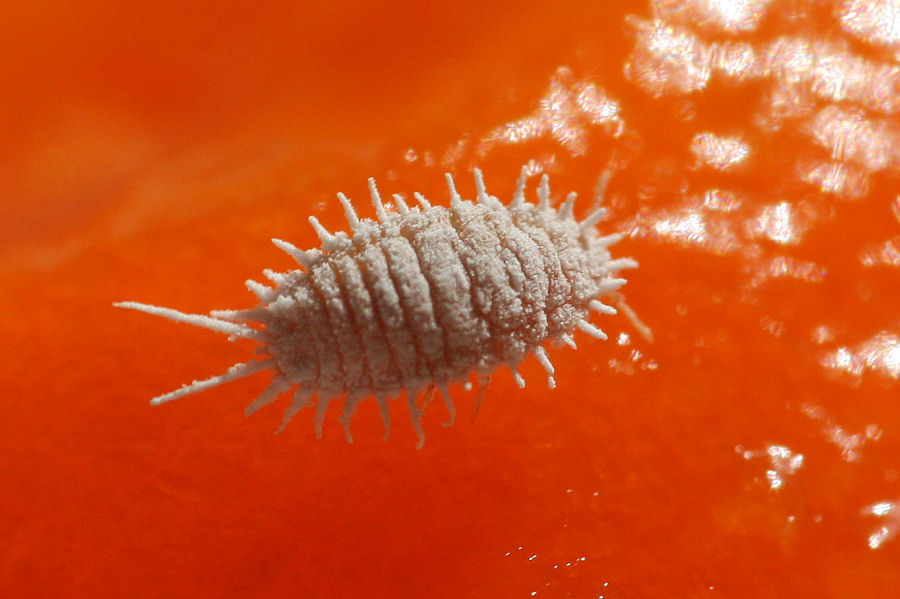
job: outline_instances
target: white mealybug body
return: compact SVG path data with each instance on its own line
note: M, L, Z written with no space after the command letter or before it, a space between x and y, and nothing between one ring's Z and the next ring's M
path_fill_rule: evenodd
M622 235L599 236L595 226L605 213L601 207L579 223L573 216L574 193L570 193L558 211L551 206L547 175L539 184L537 205L524 200L526 173L523 168L512 203L506 205L486 192L480 171L475 170L476 202L461 199L450 175L446 175L451 198L450 207L434 206L417 193L418 207L410 207L399 194L394 196L396 211L387 211L371 178L368 183L377 219L359 219L348 198L338 193L353 234L328 232L313 216L309 219L321 240L322 248L304 251L276 238L274 244L292 256L303 268L284 273L264 272L275 288L249 280L246 285L260 299L256 308L240 311L212 311L208 317L134 302L114 304L259 342L261 359L233 366L225 374L196 382L151 400L154 406L265 370L275 373L270 386L246 409L249 415L296 387L282 426L316 399L315 430L319 437L330 401L344 397L342 423L350 441L349 423L359 401L373 395L380 407L387 437L390 425L387 400L405 392L420 448L424 440L418 396L424 392L428 402L434 389L441 393L452 423L456 411L446 387L475 375L481 386L478 402L492 375L501 366L510 368L520 388L525 382L515 369L531 353L547 371L549 387L555 387L554 370L544 346L549 342L574 346L572 334L576 328L603 340L607 336L587 320L591 311L612 315L617 311L599 300L625 284L618 271L638 266L629 258L612 259L608 248Z

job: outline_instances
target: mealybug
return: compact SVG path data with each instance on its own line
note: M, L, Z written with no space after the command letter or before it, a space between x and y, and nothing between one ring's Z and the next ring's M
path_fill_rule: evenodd
M246 410L248 416L296 386L281 427L315 399L315 432L321 438L324 418L331 400L344 397L341 421L348 441L352 441L349 424L359 401L373 395L379 405L387 437L391 427L387 400L405 392L420 448L424 442L418 394L439 392L454 422L455 408L447 386L467 380L474 374L480 385L477 406L494 372L503 365L510 369L519 387L525 384L516 367L532 353L547 372L549 387L555 387L554 370L544 346L549 342L576 347L571 334L577 329L602 340L607 336L587 320L590 311L613 315L617 310L599 300L627 282L616 276L620 270L638 266L631 258L612 259L608 248L623 237L619 234L599 236L595 226L605 213L601 207L579 223L572 214L576 193L570 193L557 211L551 205L547 174L540 179L537 205L525 200L526 169L522 170L512 202L508 206L487 193L480 170L474 170L477 201L462 200L450 174L446 174L451 206L433 206L420 194L414 194L419 207L410 207L402 196L394 195L395 211L385 208L372 178L368 184L377 219L360 219L346 196L338 194L352 233L330 233L312 216L308 219L321 241L321 248L305 251L277 238L272 242L295 259L303 268L283 273L264 271L273 288L251 280L245 283L260 301L253 309L213 311L208 317L135 302L114 304L258 342L261 358L232 366L224 374L190 384L151 400L157 405L265 370L274 372L272 383Z

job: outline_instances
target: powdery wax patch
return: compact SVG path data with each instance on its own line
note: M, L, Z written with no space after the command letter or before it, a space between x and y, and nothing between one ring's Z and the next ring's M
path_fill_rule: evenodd
M195 382L151 400L157 405L265 370L275 373L271 384L246 410L248 416L296 387L281 428L298 412L315 401L315 431L319 438L330 401L344 397L341 421L348 441L352 441L349 426L358 402L371 395L378 401L387 436L390 430L389 400L404 393L421 448L424 440L418 396L424 393L426 405L435 389L441 394L453 423L456 411L447 387L475 376L480 385L476 408L494 372L506 365L521 388L526 383L516 369L528 355L534 355L547 372L549 387L555 387L554 370L545 347L548 342L576 347L572 335L577 328L600 340L606 334L588 321L590 311L613 315L617 311L599 300L625 284L618 271L638 266L631 258L612 259L608 248L623 237L618 233L600 237L595 226L606 213L601 207L579 223L572 214L576 193L570 193L558 210L551 206L548 176L542 176L536 205L525 200L526 169L522 170L512 202L506 205L486 191L480 171L475 170L476 201L462 200L449 173L446 177L451 199L449 207L433 206L420 194L415 194L419 207L410 207L399 194L394 196L396 211L386 210L372 178L368 184L377 219L360 219L346 196L338 194L353 234L328 232L315 217L308 218L321 241L321 248L305 251L277 238L273 243L294 258L303 268L284 273L263 271L274 287L247 280L247 287L260 299L256 307L243 311L212 311L208 317L135 302L114 304L258 342L260 358L233 366L224 374Z

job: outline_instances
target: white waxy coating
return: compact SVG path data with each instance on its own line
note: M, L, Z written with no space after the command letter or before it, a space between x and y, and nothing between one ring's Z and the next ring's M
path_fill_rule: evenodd
M285 415L284 423L317 396L315 421L316 435L321 435L323 418L331 399L345 397L341 422L350 441L349 424L358 402L371 394L378 400L387 431L390 423L386 400L405 392L421 446L421 409L414 400L421 393L440 392L453 421L455 409L446 386L468 380L473 373L485 386L496 369L507 365L521 387L525 382L515 368L532 353L548 373L548 385L555 387L554 369L544 346L547 342L574 345L571 335L576 328L603 340L606 334L588 322L589 312L616 313L599 300L626 282L615 277L619 270L638 266L629 258L611 259L608 247L622 237L617 234L599 237L594 227L604 212L598 209L579 224L573 213L574 194L568 195L559 212L551 207L547 177L542 178L537 205L524 201L524 168L513 203L507 206L486 192L480 172L476 171L477 203L461 199L449 175L450 207L434 206L417 193L418 208L398 202L398 212L387 212L372 179L368 184L378 219L359 218L347 197L338 194L354 235L328 232L313 216L309 220L323 243L322 250L302 251L286 241L273 240L276 245L295 258L303 268L285 273L264 272L276 289L248 281L261 303L251 310L214 312L208 317L132 302L117 305L259 341L265 361L249 362L222 376L199 381L153 400L158 404L269 368L276 373L270 387L248 407L248 414L270 403L296 385L298 390Z

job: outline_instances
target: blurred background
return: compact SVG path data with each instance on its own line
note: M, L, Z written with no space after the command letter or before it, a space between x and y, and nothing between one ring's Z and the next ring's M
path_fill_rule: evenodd
M887 597L900 595L900 401L900 280L900 4L895 0L624 0L608 2L267 3L6 2L0 10L0 536L0 592L9 597L352 597ZM363 402L353 423L355 444L345 443L333 408L321 442L314 439L311 413L303 412L277 437L284 400L246 420L242 410L269 382L263 374L155 409L147 400L251 357L252 344L111 307L113 301L135 300L197 312L254 305L242 281L293 266L268 240L282 237L303 248L319 245L305 218L314 213L330 230L346 228L334 193L345 191L368 217L366 178L375 176L384 195L421 191L435 203L447 203L442 173L453 172L462 195L473 196L472 168L483 168L489 191L508 202L523 164L534 177L549 172L556 201L575 189L578 216L587 214L604 169L613 168L602 231L628 234L614 251L640 260L625 289L628 303L655 334L652 344L623 316L595 318L611 340L577 337L579 350L551 349L558 387L549 391L536 361L521 369L529 384L520 392L506 372L496 375L475 420L468 417L476 392L453 389L461 417L451 429L439 404L425 414L426 447L418 452L404 405L396 401L392 437L384 443L374 401Z

